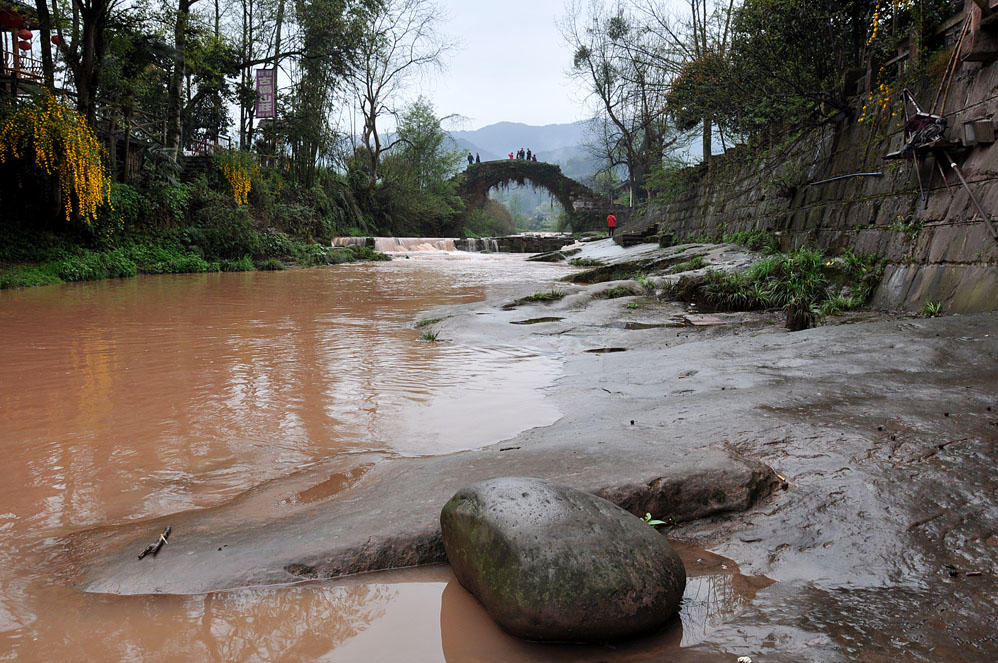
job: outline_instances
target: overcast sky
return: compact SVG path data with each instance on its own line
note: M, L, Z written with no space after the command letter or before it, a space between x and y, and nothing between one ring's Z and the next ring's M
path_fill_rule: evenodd
M586 118L581 96L565 75L571 64L571 51L564 43L555 23L564 13L564 0L436 0L443 13L440 31L463 43L448 56L446 70L414 85L414 92L423 94L434 103L438 117L458 113L468 119L462 124L446 128L472 130L501 121L521 122L533 125L567 123Z

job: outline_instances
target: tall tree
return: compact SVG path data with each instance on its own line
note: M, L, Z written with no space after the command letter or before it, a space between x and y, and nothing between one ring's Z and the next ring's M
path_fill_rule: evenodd
M714 62L724 58L730 43L732 18L736 7L735 0L685 0L685 10L678 14L671 11L674 4L657 0L639 0L638 8L645 18L646 30L666 47L645 52L650 61L672 71L675 76L689 75L698 76L710 70ZM703 162L709 165L713 146L713 127L717 121L706 107L698 118L702 131Z
M314 179L318 163L331 153L336 143L330 120L336 93L347 80L352 80L352 70L360 63L364 31L380 5L380 0L294 0L294 19L297 30L284 41L290 47L280 56L294 58L295 63L291 70L292 95L282 121L291 149L293 165L300 182L308 187Z
M359 105L363 123L362 138L370 162L367 191L372 192L378 179L381 155L393 146L393 141L384 144L379 126L379 119L386 115L397 116L396 104L400 101L399 95L409 83L412 76L427 68L441 67L443 55L453 46L438 34L437 27L441 14L439 8L429 0L384 0L361 36L357 63L351 73L351 85Z
M595 105L594 131L601 156L606 159L607 171L622 166L626 167L636 198L643 198L645 179L652 168L659 163L670 140L666 119L665 96L673 71L662 64L669 62L662 53L655 58L648 57L660 46L647 40L645 30L625 3L620 1L607 6L600 0L590 0L585 6L578 0L573 0L560 24L562 35L573 51L572 75L579 80Z
M182 151L183 133L182 111L187 52L187 35L190 28L190 13L192 6L199 0L179 0L174 25L174 52L173 67L167 92L167 123L166 144L172 160L176 161Z
M106 28L112 12L116 8L117 0L72 0L70 8L66 6L66 0L52 0L51 18L56 26L59 39L59 50L72 75L72 81L76 92L77 108L92 127L96 121L96 95L101 77L106 49Z

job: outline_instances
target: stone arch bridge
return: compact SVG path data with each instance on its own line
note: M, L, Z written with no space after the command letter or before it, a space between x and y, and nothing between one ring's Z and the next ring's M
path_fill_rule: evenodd
M489 190L497 186L505 186L514 182L523 186L528 180L531 184L547 189L579 226L601 228L606 215L611 210L619 217L627 211L613 205L579 182L564 175L559 165L542 162L531 162L521 159L509 159L472 164L464 171L456 175L454 179L458 187L458 192L464 201L467 209L481 208L487 202Z

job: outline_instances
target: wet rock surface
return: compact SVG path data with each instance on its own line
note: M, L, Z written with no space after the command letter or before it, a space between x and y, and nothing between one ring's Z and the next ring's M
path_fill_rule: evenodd
M923 319L872 311L851 313L804 332L786 332L779 313L716 314L726 325L678 327L689 308L645 296L600 300L573 286L560 302L524 305L506 312L498 301L431 311L450 342L486 346L496 339L563 360L564 374L549 396L565 415L552 426L534 429L485 449L442 457L404 459L358 454L256 489L225 506L159 520L79 533L67 539L67 556L78 569L73 581L86 590L129 593L206 591L261 582L282 582L444 559L436 517L449 496L470 482L511 475L543 477L599 494L639 516L646 512L674 524L669 538L699 544L737 562L744 574L774 579L748 602L736 601L672 661L728 661L744 655L769 663L892 661L975 663L994 659L998 624L993 598L998 593L998 475L994 471L998 436L998 313ZM363 463L375 463L358 481L329 500L299 504L293 496ZM168 524L174 525L169 547L141 569L134 556ZM594 241L580 256L626 260L631 253ZM510 325L511 321L543 316L565 318L541 325ZM626 346L627 352L593 354L586 349ZM705 605L725 604L725 596L706 595ZM769 467L786 478L786 490L772 490L782 484ZM627 329L628 322L665 327ZM551 288L533 283L523 294ZM286 510L275 519L274 503ZM659 655L625 660L662 660Z
M461 584L478 598L505 631L525 639L564 641L602 641L633 635L661 626L678 612L687 577L680 557L662 535L631 514L600 497L551 482L531 478L509 477L482 482L463 488L448 501L441 513L441 528L448 561Z

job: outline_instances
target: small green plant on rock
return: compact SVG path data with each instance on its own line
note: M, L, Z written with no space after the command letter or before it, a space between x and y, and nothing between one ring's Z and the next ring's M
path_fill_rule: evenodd
M653 517L650 513L646 513L641 520L645 523L654 528L662 526L674 527L680 524L680 520L675 514L671 515L665 520L660 520Z
M427 342L434 342L438 341L439 332L434 330L426 330L418 336L417 340Z
M923 306L922 313L923 317L936 317L941 314L942 306L942 302L934 302L927 299Z
M692 271L703 268L709 264L704 258L703 256L696 256L688 261L675 265L669 272L673 274L677 274L689 271Z
M752 250L758 251L775 252L779 250L779 241L776 236L768 232L761 230L751 230L749 231L741 231L723 235L721 239L726 243L733 243L745 246Z
M523 301L528 302L544 302L557 301L565 297L567 293L566 292L552 289L550 292L539 292L525 297Z
M421 320L416 323L416 328L422 328L439 322L443 320L443 318L432 318L428 319Z
M921 221L917 220L912 216L906 217L899 215L894 223L889 228L891 231L903 233L907 242L912 242L917 238L921 231L923 226Z
M593 297L600 299L613 299L623 297L634 296L640 293L638 293L633 290L633 288L626 286L616 286L616 287L600 291L601 292L594 293Z
M649 511L642 519L643 522L648 525L656 528L662 525L666 525L666 522L662 520L654 519Z
M592 258L573 258L569 260L569 264L573 266L582 267L596 267L603 266L603 263L599 260Z

